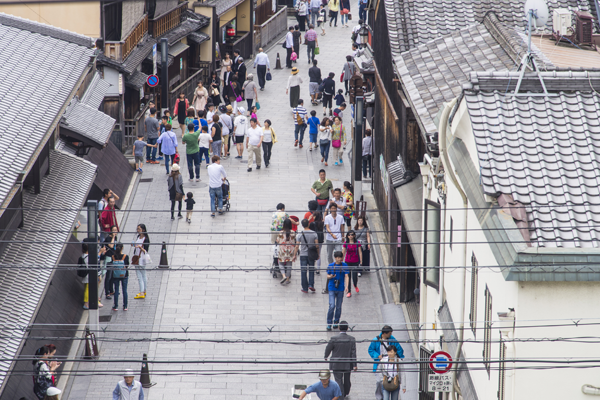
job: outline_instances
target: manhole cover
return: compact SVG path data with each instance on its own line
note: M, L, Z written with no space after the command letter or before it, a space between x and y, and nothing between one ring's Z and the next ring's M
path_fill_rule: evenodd
M265 330L263 331L255 331L249 332L249 329L245 329L241 330L238 332L234 332L234 336L238 337L242 339L263 339L269 336L269 331L265 328L261 328Z
M191 183L193 187L199 187L197 188L205 187L208 185L204 183L199 182L201 183L193 183L193 184Z
M153 182L153 178L141 178L139 182L142 183L149 182Z
M112 318L112 315L105 315L103 316L99 316L99 322L110 322Z

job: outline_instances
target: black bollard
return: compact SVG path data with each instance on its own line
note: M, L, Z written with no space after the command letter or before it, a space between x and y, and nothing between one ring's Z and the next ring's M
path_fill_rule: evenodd
M276 69L283 69L281 65L280 57L279 53L277 53L276 64L275 70Z
M89 328L86 328L85 335L85 348L84 359L94 359L98 358L99 354L95 334L90 332Z
M140 384L141 382L143 388L149 388L157 384L152 382L151 381L149 371L149 369L147 359L147 354L143 354L143 358L142 367L140 375Z
M166 245L166 244L163 240L162 246L160 259L159 268L169 268L168 261Z

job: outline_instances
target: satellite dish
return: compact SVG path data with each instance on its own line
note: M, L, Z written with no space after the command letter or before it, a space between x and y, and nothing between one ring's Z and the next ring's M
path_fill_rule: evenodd
M532 29L541 28L545 26L548 21L549 17L549 10L545 0L527 0L525 4L525 16L529 22L530 26L527 28ZM530 20L530 14L532 15Z

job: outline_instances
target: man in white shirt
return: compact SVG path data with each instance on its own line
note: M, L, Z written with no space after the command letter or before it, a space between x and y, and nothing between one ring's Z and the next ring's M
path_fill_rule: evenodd
M239 155L234 158L238 159L242 159L244 145L243 143L247 130L247 117L243 114L245 114L245 110L242 106L237 109L238 115L234 120L234 133L236 148Z
M290 69L292 68L292 64L291 55L294 50L293 39L293 35L294 27L290 25L288 33L286 35L286 40L285 45L287 53L286 56L286 67Z
M212 129L213 124L214 124L213 120L213 116L216 114L215 107L213 103L210 103L208 110L206 119L208 124L208 132L210 133Z
M333 199L331 199L327 208L328 211L331 207L334 203L335 204L340 212L344 210L346 207L346 198L341 196L341 188L337 188L333 190Z
M250 172L252 171L252 164L255 155L256 157L256 170L260 169L262 161L261 158L261 149L263 137L263 129L257 125L257 121L256 118L250 118L250 126L247 130L246 148L248 149L248 167L247 171Z
M216 209L215 204L215 199L218 199L218 211L219 215L223 215L223 197L222 184L225 180L227 176L224 167L220 163L220 157L217 155L213 155L211 161L213 162L208 166L207 170L209 178L209 192L211 200L211 217L215 217L215 213Z
M338 208L337 204L333 203L330 206L330 214L325 217L324 223L326 235L325 236L325 243L327 250L327 255L328 265L333 263L333 256L334 252L338 251L342 252L342 243L344 235L345 226L343 216L338 214ZM328 287L329 279L322 293L328 293Z
M227 105L224 109L220 115L219 121L221 122L222 126L222 138L224 146L224 159L228 159L229 149L229 143L230 139L229 137L230 133L233 129L233 123L231 115L233 111L233 107L231 105Z
M256 57L254 63L254 68L258 67L257 71L260 90L263 92L266 81L265 79L267 71L270 71L270 63L268 55L264 52L262 48L259 48L259 52Z

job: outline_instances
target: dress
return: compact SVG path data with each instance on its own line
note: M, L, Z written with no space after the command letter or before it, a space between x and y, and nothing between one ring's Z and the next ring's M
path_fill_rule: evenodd
M204 110L207 102L208 96L208 92L205 87L199 88L197 87L195 91L193 102L193 106L196 111L200 110Z
M344 218L348 224L348 220L351 220L354 215L355 207L354 209L353 195L350 191L346 190L342 193L342 195L346 200L346 204L348 204L352 203L352 205L347 206L344 211Z
M296 240L296 232L290 232L290 236L288 240L286 237L286 232L281 231L279 234L277 239L278 247L278 258L280 263L289 262L295 261L295 248L297 243Z
M227 68L227 66L231 66L233 64L233 60L232 59L226 60L225 59L221 61L221 70L220 77L221 81L223 81L225 72L226 72Z
M211 81L210 88L211 86L210 98L212 99L212 103L216 106L217 106L221 103L221 99L220 94L214 95L212 93L212 88L217 89L218 92L220 90L220 86L221 80L217 75L214 79L211 79Z

